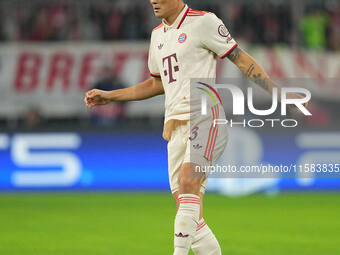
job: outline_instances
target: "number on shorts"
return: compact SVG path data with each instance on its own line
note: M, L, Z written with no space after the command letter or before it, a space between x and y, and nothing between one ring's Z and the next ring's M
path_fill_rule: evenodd
M192 129L191 134L192 134L189 138L190 141L192 141L196 139L198 135L198 133L199 127L196 126Z

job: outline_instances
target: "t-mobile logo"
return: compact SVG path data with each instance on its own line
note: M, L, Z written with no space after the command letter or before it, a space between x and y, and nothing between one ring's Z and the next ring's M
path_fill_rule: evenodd
M163 67L165 68L164 72L164 76L168 76L169 74L169 84L176 81L176 80L173 75L174 72L178 72L179 70L179 66L175 64L179 63L178 62L176 53L173 54L163 58ZM176 60L175 61L174 66L172 63L172 59ZM167 68L166 66L167 63Z

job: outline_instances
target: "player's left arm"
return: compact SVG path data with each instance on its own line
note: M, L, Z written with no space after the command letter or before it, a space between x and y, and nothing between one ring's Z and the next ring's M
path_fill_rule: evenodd
M268 75L263 69L256 61L254 58L253 58L238 46L226 57L230 60L230 61L234 63L242 72L244 74L251 80L265 90L272 94L273 88L277 88L278 90L278 94L280 100L281 98L281 89L276 83L272 81Z
M278 98L281 102L281 88L275 82L271 80L269 76L257 62L257 61L239 47L237 46L232 52L228 54L227 58L235 64L242 72L244 74L251 80L262 88L267 91L271 94L273 93L273 88L276 88L278 92ZM300 94L291 94L289 98L301 98Z

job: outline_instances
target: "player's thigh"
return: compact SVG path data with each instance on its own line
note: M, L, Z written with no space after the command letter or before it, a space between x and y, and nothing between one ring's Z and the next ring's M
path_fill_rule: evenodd
M188 135L187 146L184 158L184 162L182 166L187 166L179 172L179 178L189 181L191 176L192 181L196 184L199 178L201 185L200 192L204 193L206 189L208 175L210 167L213 166L223 152L226 146L228 138L226 125L220 126L214 125L212 116L204 116L198 115L190 121L190 125L188 128L190 134ZM219 115L216 113L215 117L218 116L225 116L222 108ZM217 106L213 109L218 109L218 104ZM179 183L183 183L180 179ZM180 184L180 188L184 186ZM188 167L187 163L191 165Z
M172 194L173 193L179 191L178 177L184 158L184 157L186 150L186 144L187 142L183 134L183 128L184 127L180 126L171 134L171 139L168 143L167 150L168 148L168 164L169 182Z
M179 171L178 180L179 186L179 190L180 194L187 193L193 193L198 195L199 194L201 185L206 178L205 174L201 172L196 172L196 169L200 167L199 165L192 163L188 162L184 162L186 163L183 163Z

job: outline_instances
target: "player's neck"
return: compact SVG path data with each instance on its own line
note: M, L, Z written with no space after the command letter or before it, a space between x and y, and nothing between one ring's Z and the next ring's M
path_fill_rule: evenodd
M176 10L177 11L175 11L166 18L164 18L165 23L170 26L173 24L179 15L185 7L185 4L183 3L181 3Z

